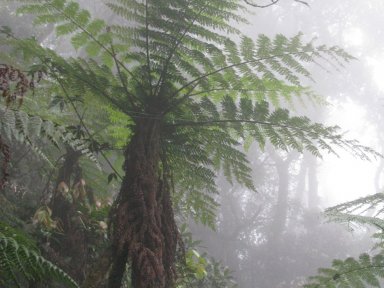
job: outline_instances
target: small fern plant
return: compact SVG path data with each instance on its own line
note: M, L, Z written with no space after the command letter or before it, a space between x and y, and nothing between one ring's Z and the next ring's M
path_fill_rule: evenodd
M323 288L344 287L358 288L361 287L380 287L384 277L384 222L383 218L384 212L384 195L382 192L338 205L327 209L326 214L330 221L345 223L351 228L355 226L371 226L378 231L372 235L377 242L372 251L377 251L376 254L371 254L363 253L357 258L350 257L345 260L334 260L330 268L321 268L317 276L310 277L309 282L304 287L308 288L325 287Z
M2 287L27 287L31 284L44 283L49 283L49 281L65 284L65 287L78 288L78 285L71 277L58 267L44 258L35 250L20 243L13 237L7 236L0 232L0 283Z

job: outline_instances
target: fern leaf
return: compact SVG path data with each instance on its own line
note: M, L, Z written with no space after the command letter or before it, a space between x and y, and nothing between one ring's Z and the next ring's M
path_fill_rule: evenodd
M76 288L80 286L67 274L61 269L45 259L36 252L17 242L14 238L5 236L3 233L0 233L0 264L1 270L0 274L3 281L9 285L15 284L17 287L20 286L20 277L24 277L26 281L31 280L38 282L42 282L51 279L57 282L65 284L69 287L73 287Z
M334 260L331 268L319 269L319 275L310 277L310 282L303 286L307 288L318 288L322 287L327 288L335 287L339 288L344 287L356 288L373 287L380 287L380 279L383 278L384 262L384 258L382 254L378 254L372 257L365 253L360 255L358 259L355 259L351 257L344 260Z

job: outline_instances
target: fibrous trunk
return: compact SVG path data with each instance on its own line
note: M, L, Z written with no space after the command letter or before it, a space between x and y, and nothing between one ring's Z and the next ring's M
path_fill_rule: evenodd
M160 160L161 156L160 142L161 134L161 125L158 120L148 119L141 119L136 122L134 134L125 152L124 176L120 192L111 213L112 227L113 263L109 281L109 288L120 287L125 270L127 261L131 264L131 280L134 288L155 288L172 287L174 276L174 264L177 236L177 230L172 209L166 173L166 169Z

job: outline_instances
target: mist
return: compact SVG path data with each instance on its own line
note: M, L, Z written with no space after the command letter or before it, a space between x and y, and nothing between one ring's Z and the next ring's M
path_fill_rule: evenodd
M233 269L240 287L300 287L308 276L316 274L318 267L327 267L333 259L353 256L371 249L370 232L360 228L355 229L345 225L329 223L323 214L324 208L383 191L382 159L364 161L342 151L339 156L327 155L320 159L309 154L281 153L268 149L262 153L255 146L247 152L251 160L258 192L254 194L239 187L231 187L221 184L220 207L218 231L213 232L200 226L193 225L192 231L209 253ZM382 35L382 1L307 1L310 7L288 1L282 1L272 7L255 10L249 18L251 25L243 28L247 35L255 37L260 33L268 35L282 34L286 36L293 36L299 32L322 43L339 45L355 56L356 60L337 71L326 71L316 66L310 67L316 82L308 84L328 103L302 106L295 106L297 113L306 115L323 123L340 125L348 137L356 139L378 151L382 152L382 124L384 71L380 68L383 62Z

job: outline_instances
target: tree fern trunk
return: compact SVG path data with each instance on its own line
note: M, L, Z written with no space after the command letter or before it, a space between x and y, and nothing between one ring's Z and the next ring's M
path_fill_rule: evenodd
M131 279L134 288L155 288L172 287L174 257L176 248L175 234L177 236L168 187L163 183L167 183L167 179L163 179L163 173L159 173L160 169L160 140L161 126L159 120L147 119L142 119L137 121L134 134L125 152L125 162L124 166L125 174L120 192L115 204L115 209L111 212L112 226L112 242L114 254L112 268L109 280L109 288L121 287L126 265L126 255L130 259L132 275Z

